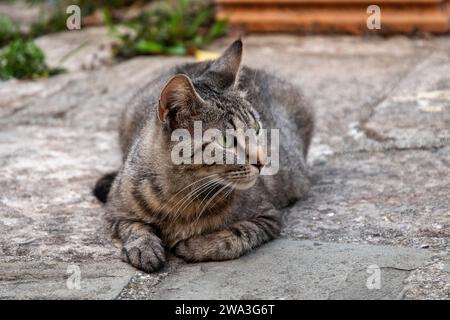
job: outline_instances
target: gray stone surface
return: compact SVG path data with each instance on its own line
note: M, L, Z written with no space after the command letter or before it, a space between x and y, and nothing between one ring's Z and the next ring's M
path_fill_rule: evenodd
M397 299L402 297L403 281L409 276L409 271L422 265L431 255L427 252L422 250L382 246L343 244L328 244L315 242L280 239L272 242L239 259L224 263L216 262L182 265L169 277L158 284L148 298L153 299L290 299L294 297L300 299ZM380 289L366 284L371 275L366 270L373 265L378 266L380 271Z
M11 1L0 1L0 15L5 16L19 26L20 30L25 32L29 30L31 24L39 20L40 14L40 10L39 6L32 6L31 3L24 0L18 0L13 2Z
M133 268L117 260L96 261L92 262L87 261L83 261L79 264L75 263L64 263L53 261L36 260L23 262L1 263L0 282L1 280L0 293L1 299L115 299L121 292L124 286L128 284L133 274Z
M148 275L135 271L119 261L117 249L102 232L101 223L102 208L91 195L91 189L100 174L117 168L120 162L116 136L117 115L133 92L158 69L190 58L145 57L112 64L104 48L109 41L105 29L95 28L38 38L52 65L63 64L70 72L53 78L34 81L9 81L0 84L0 298L110 298L133 299L194 294L198 285L191 283L177 290L167 290L179 279L193 279L203 273L219 275L202 284L212 288L242 265L243 274L235 273L238 280L214 293L225 296L237 291L253 296L268 294L263 284L244 282L248 278L262 276L254 271L284 260L301 288L283 291L280 285L277 294L286 298L365 298L448 299L450 295L449 248L450 226L450 75L450 38L410 39L403 37L381 38L265 36L244 37L246 63L281 75L300 85L317 112L317 128L309 159L313 187L309 198L286 210L283 240L270 244L239 260L228 262L188 265L174 257L160 273ZM387 267L381 270L390 281L379 291L365 291L366 259L373 258ZM80 266L82 290L66 290L67 267L74 264ZM210 46L214 50L222 50L231 39L223 39ZM284 281L290 274L285 272L269 281ZM328 266L334 264L340 267L334 278ZM323 243L318 247L304 240ZM319 269L313 258L324 263ZM349 265L341 264L345 255Z

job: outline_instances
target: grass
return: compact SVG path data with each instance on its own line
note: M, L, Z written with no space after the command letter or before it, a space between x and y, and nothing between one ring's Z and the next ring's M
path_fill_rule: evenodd
M165 54L170 55L183 55L191 53L198 48L203 48L213 40L224 34L226 29L226 21L222 20L218 21L214 20L214 11L212 5L201 1L184 0L155 2L155 8L142 12L138 17L123 21L117 21L117 17L113 17L112 11L124 10L137 2L141 4L152 1L120 0L105 1L99 0L90 1L84 0L63 0L56 3L52 14L33 24L31 28L31 36L33 37L66 29L66 20L67 16L64 9L69 4L74 4L80 6L83 17L98 11L103 12L103 20L110 28L119 40L118 46L114 48L115 55L124 58L128 58L138 55ZM118 23L127 27L128 32L118 32L116 27ZM29 0L34 3L45 2L42 0Z
M214 11L212 7L200 2L194 2L190 0L180 0L177 5L166 3L155 9L142 13L136 18L126 23L130 31L117 34L121 42L114 52L118 56L127 58L138 55L164 54L173 55L184 55L192 52L198 48L202 48L225 33L227 22L224 20L215 21L214 16Z
M29 3L33 5L41 5L42 11L41 9L40 19L31 25L30 36L35 37L56 32L67 30L66 24L66 20L68 16L66 13L66 8L70 5L77 5L81 10L81 15L84 17L94 14L97 10L101 11L105 9L110 10L122 9L130 6L134 3L141 3L150 2L153 0L61 0L53 1L48 5L49 0L28 0Z
M103 22L109 26L112 33L118 38L119 42L113 49L116 56L123 58L128 58L139 55L151 55L155 54L178 55L194 54L196 50L202 48L225 33L227 24L225 20L215 20L213 6L202 1L185 0L169 1L161 1L151 9L142 11L137 17L123 21L118 21L112 14L113 10L123 10L133 5L141 5L150 0L113 0L109 1L99 0L90 1L86 0L63 0L52 2L54 6L49 14L43 14L41 19L33 24L28 34L20 33L15 25L5 17L0 16L0 80L5 80L13 78L24 79L32 79L49 76L62 72L62 69L51 69L46 63L45 55L32 39L41 35L66 30L66 20L68 16L65 11L66 5L75 4L80 6L83 17L99 11L103 12ZM28 0L34 4L39 3L43 4L47 0ZM122 28L117 28L118 25L124 26L126 31Z
M56 10L48 17L44 17L47 15L42 14L40 19L32 24L30 28L29 37L34 38L47 34L62 31L67 29L66 23L67 15L62 9L60 10Z
M13 40L17 38L18 38L19 34L15 25L8 19L7 18L0 15L0 47L1 47L7 44Z
M7 80L12 78L25 79L33 79L41 77L45 77L62 72L62 70L49 68L45 60L45 56L41 49L31 40L15 39L0 52L0 79Z
M41 77L46 77L63 72L63 69L51 68L47 65L44 53L33 41L29 35L21 34L18 29L10 20L3 16L0 16L0 80L7 80L12 78L23 79L33 79Z

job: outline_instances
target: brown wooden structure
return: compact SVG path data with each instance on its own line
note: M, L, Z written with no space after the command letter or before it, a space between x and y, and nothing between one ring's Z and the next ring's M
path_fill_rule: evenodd
M218 6L218 18L228 17L231 27L250 32L324 32L328 33L343 32L358 34L375 33L409 33L418 32L445 33L450 31L450 6L448 0L382 0L378 1L372 0L215 0ZM367 28L367 18L371 15L366 11L369 5L378 5L381 10L381 30L371 30Z

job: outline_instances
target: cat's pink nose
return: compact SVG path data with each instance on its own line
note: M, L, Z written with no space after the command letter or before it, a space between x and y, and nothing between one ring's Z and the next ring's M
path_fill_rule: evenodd
M255 164L253 164L258 170L260 173L261 171L264 166L265 165L262 165L259 161Z
M256 167L257 167L259 172L261 172L262 168L266 165L266 161L267 159L264 153L263 152L262 148L257 148L257 159L256 164L253 165Z

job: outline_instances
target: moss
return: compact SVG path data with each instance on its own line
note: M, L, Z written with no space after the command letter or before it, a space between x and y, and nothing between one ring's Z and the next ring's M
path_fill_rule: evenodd
M11 78L26 79L31 79L48 76L63 71L60 69L52 69L48 67L45 60L45 56L42 50L31 40L26 40L18 39L13 41L7 46L3 50L0 54L0 79L6 80Z
M172 5L167 3L153 10L144 12L134 19L125 24L131 29L130 32L119 34L120 43L115 52L117 56L124 57L130 57L138 55L165 54L174 55L184 55L198 48L202 48L213 40L223 35L226 29L226 20L215 21L214 16L214 11L212 6L198 1L194 2L187 0L180 0L177 5Z
M114 52L117 56L127 58L139 55L164 54L173 55L183 55L194 52L197 48L201 48L225 33L226 20L215 21L213 6L201 1L182 0L178 1L164 1L150 10L142 12L138 17L124 22L130 32L120 33L116 27L117 20L113 20L110 10L133 5L137 1L129 0L101 1L72 0L63 0L55 3L50 15L42 15L41 20L33 24L29 34L20 34L15 25L6 18L0 16L0 47L5 46L0 52L0 79L16 78L21 79L32 79L40 77L45 77L64 71L60 69L52 69L47 66L44 53L31 39L43 34L66 30L66 23L67 15L64 9L66 4L76 4L81 7L83 16L91 14L99 9L103 10L104 20L111 30L120 40L118 45L113 48ZM33 3L45 2L41 0L29 0Z
M18 38L19 34L16 27L10 20L5 17L0 15L0 47L1 47L7 44L11 41L17 38Z

